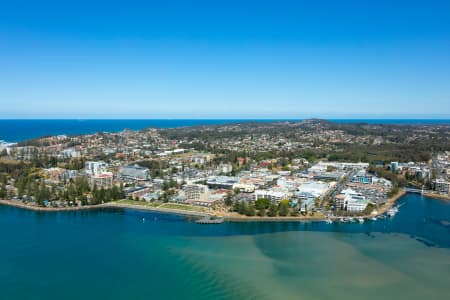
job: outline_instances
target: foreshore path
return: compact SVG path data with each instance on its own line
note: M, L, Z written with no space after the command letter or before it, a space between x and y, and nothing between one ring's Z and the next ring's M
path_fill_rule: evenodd
M291 222L296 221L322 221L326 219L324 216L302 216L294 217L290 216L284 217L267 217L269 216L262 217L256 216L252 217L240 215L236 213L226 213L212 210L207 212L203 212L186 209L169 208L163 207L164 204L152 206L143 204L120 203L120 201L115 201L97 205L91 205L72 207L63 207L59 208L49 207L40 207L33 205L25 204L19 201L11 200L0 200L0 205L7 205L30 210L47 212L70 211L88 210L106 208L120 208L168 213L186 216L199 217L206 217L211 216L224 218L226 221L237 222L262 222L285 221ZM405 190L401 190L398 194L392 197L381 207L377 208L376 212L370 215L360 216L366 218L382 215L397 202L396 201L407 193ZM341 217L331 217L331 219L338 219Z

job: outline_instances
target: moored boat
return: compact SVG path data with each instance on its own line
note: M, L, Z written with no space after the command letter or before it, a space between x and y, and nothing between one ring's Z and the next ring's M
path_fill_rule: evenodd
M398 208L397 207L393 207L389 209L388 208L387 215L387 216L391 217L395 216L398 211Z

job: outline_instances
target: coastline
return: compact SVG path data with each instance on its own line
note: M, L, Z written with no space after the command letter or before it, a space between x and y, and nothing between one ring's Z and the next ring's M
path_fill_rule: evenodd
M324 216L300 216L294 217L290 216L284 217L253 216L253 217L241 215L234 213L208 212L201 212L188 210L169 208L142 205L136 204L112 202L109 202L97 205L92 205L72 207L55 208L51 207L40 207L24 204L20 202L11 200L0 200L0 205L6 205L29 210L45 212L77 211L84 210L90 210L106 208L117 208L166 213L194 217L219 217L229 222L295 222L322 221L326 219ZM402 197L408 193L404 190L402 190L394 196L388 199L388 200L382 207L378 208L374 214L366 215L360 217L367 218L382 215L397 202ZM330 217L334 220L341 218L339 217Z
M443 200L450 201L450 195L441 194L433 193L424 193L423 196L425 197L438 199Z
M138 210L150 211L164 213L168 213L187 216L200 217L204 217L213 216L213 214L201 212L193 211L178 209L158 207L154 207L141 205L128 204L113 202L110 202L102 204L102 207L119 208Z
M109 202L101 204L95 205L91 205L72 207L63 207L59 208L49 207L41 207L30 205L24 204L17 201L0 199L0 205L3 205L15 207L28 210L46 212L76 211L85 210L92 210L106 208L124 208L129 209L151 211L165 213L169 213L181 215L190 216L201 217L212 216L212 214L205 213L193 211L174 209L155 207L151 207L142 205L124 204L113 202Z
M281 217L280 216L274 217L270 217L266 216L262 217L256 216L250 217L233 213L231 215L224 216L216 215L222 217L227 221L234 222L281 222L285 221L290 222L298 222L305 221L303 222L314 221L323 221L327 219L323 216L315 216ZM388 200L385 204L376 210L376 212L368 215L362 215L358 217L368 218L379 216L385 213L401 198L407 194L406 190L401 190L397 194L390 198ZM329 218L332 220L337 220L341 218L341 216L337 216Z
M397 194L388 199L385 204L377 209L375 214L371 214L370 216L378 216L385 213L386 212L402 197L406 195L408 193L404 190L400 190ZM365 216L362 217L369 217L369 215Z
M1 199L0 201L0 205L12 206L18 208L36 211L50 212L67 211L89 210L101 208L106 206L103 204L95 205L91 205L72 207L57 207L59 208L51 207L42 207L31 205L24 204L18 201L9 200Z

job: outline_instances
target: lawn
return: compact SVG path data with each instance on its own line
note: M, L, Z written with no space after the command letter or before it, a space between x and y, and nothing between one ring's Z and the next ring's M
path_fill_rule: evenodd
M122 204L136 205L139 206L153 207L157 207L161 205L160 203L156 203L143 201L138 201L126 199L121 200L115 202L117 203Z
M160 206L161 208L174 209L185 210L189 211L206 212L208 211L208 209L203 207L188 205L172 203L165 203Z

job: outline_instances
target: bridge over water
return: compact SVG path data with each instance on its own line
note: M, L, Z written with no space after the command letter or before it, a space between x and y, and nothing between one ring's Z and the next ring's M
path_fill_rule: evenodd
M418 193L420 194L432 192L431 190L426 190L422 188L423 189L415 188L408 188L410 187L406 188L405 187L405 191L411 193Z

